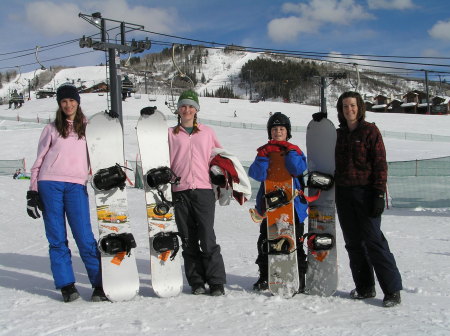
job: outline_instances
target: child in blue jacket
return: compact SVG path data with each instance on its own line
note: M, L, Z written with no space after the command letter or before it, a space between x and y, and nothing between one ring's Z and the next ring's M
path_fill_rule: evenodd
M264 181L266 180L269 166L269 162L268 153L273 152L286 151L285 164L287 169L294 179L294 188L298 190L302 190L303 174L307 168L306 157L299 147L287 141L291 138L291 126L289 118L280 112L275 112L269 119L267 125L267 130L269 139L268 143L258 149L256 158L249 168L249 176L261 183L256 199L256 211L260 214L264 214L266 210ZM307 216L307 210L308 206L306 200L302 197L295 197L294 202L296 231L297 241L297 251L300 283L299 292L304 292L305 277L307 266L306 259L306 255L301 245L299 245L299 238L304 234L304 221ZM261 222L260 229L260 233L257 244L258 255L256 262L259 268L259 278L253 286L254 290L260 291L268 289L268 255L264 251L264 243L267 239L267 220L265 219Z

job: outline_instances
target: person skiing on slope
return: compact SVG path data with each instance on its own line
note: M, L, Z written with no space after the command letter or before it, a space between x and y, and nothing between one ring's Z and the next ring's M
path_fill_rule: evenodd
M269 166L269 152L286 151L285 162L286 168L294 178L294 188L298 190L302 190L303 178L303 174L307 168L307 162L306 157L299 147L287 141L291 138L291 124L289 118L280 112L276 112L271 115L267 123L268 143L258 148L255 160L251 165L249 169L249 176L261 183L256 198L256 211L260 214L264 214L266 210L264 181L266 180ZM255 262L259 268L259 277L257 281L253 286L254 290L260 291L268 289L268 255L264 251L264 243L267 239L267 220L266 218L261 222L260 229L260 234L257 243L258 256ZM297 243L304 233L304 221L307 216L307 210L308 206L306 200L302 197L296 197L294 202L296 233ZM306 255L302 246L298 246L297 251L300 285L298 291L304 293L305 281L305 276L307 268Z
M180 183L172 185L175 218L178 228L183 240L183 255L185 267L185 273L189 284L192 288L192 294L197 295L206 293L205 284L209 285L210 296L219 296L225 294L224 285L226 281L225 267L218 243L217 245L214 229L215 201L215 195L212 188L209 172L209 161L214 148L222 148L216 137L214 131L210 128L197 122L197 114L200 109L198 96L194 91L188 90L181 94L178 101L178 124L174 127L169 128L168 132L171 168L176 176L180 177Z
M79 294L75 286L75 275L72 267L71 252L68 245L67 235L66 218L78 247L81 258L86 268L90 283L94 289L91 299L95 301L103 301L107 300L102 288L100 256L91 226L88 196L86 185L89 172L89 162L85 137L86 119L80 106L80 97L75 86L66 84L59 87L57 91L57 101L58 105L55 121L45 127L39 139L37 157L31 169L30 189L27 193L27 212L29 216L35 219L40 217L39 209L42 211L46 234L49 244L49 252L52 272L56 288L61 290L64 302L70 302L79 298Z

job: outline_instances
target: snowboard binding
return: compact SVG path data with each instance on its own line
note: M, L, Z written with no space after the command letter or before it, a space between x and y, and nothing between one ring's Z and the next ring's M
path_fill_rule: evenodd
M141 109L140 114L142 116L146 115L150 115L154 114L154 113L157 109L157 107L155 106L147 106L149 107L145 107Z
M125 187L126 175L123 169L121 169L125 167L121 167L117 162L116 165L106 168L98 170L94 175L92 180L92 184L95 189L101 191L107 191L116 188L120 188L122 191Z
M169 251L173 251L170 256L170 260L173 260L178 252L180 247L177 235L181 237L178 232L158 232L153 238L153 249L159 253L165 253Z
M265 244L266 248L266 253L269 254L275 255L280 254L289 254L295 251L296 250L295 243L292 238L293 237L283 235L275 239L262 241L264 246Z
M136 248L136 243L134 237L131 233L120 233L122 234L111 233L100 239L98 243L98 247L102 253L110 255L114 255L121 252L125 252L129 256L132 248Z
M334 179L332 175L327 174L316 171L315 171L308 173L308 177L307 184L308 188L313 188L325 191L331 189L334 183Z
M169 184L178 184L180 179L179 177L174 174L172 170L168 167L160 167L158 168L154 168L148 171L146 175L146 180L149 187L153 189L156 189L161 201L157 203L154 209L155 214L162 216L166 215L174 203L166 199L162 190L162 186Z
M316 251L321 251L328 250L332 249L335 244L335 239L333 235L326 233L308 233L303 236L303 240L306 240L306 243L309 250Z

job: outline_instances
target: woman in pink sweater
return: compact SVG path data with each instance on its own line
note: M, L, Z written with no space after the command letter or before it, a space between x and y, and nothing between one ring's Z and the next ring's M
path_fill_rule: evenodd
M49 243L49 252L52 272L56 288L61 290L64 302L70 302L79 298L79 294L75 286L75 278L72 266L71 253L68 244L67 236L66 217L94 291L92 295L92 301L102 301L107 300L102 288L101 277L100 257L96 241L91 229L89 206L86 184L89 172L89 162L85 137L86 119L80 107L80 97L75 87L67 84L59 87L57 91L57 99L58 105L55 121L44 128L39 141L36 161L31 169L31 178L30 189L27 193L27 211L29 216L35 219L40 217L39 209L42 211L45 227L46 236Z
M213 130L207 126L197 123L197 113L200 108L197 94L191 90L181 93L178 102L178 125L169 129L168 133L170 152L171 169L180 179L180 184L172 186L176 224L183 240L183 255L185 267L185 273L189 284L192 288L192 294L197 295L206 293L205 284L209 284L209 293L213 296L225 295L224 286L226 279L225 268L219 245L217 244L214 230L215 198L209 175L209 162L213 149L222 147L218 141Z

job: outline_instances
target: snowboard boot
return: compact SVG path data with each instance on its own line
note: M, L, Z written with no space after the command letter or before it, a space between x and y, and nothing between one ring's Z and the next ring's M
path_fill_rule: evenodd
M258 291L263 291L268 290L269 286L268 285L267 276L266 278L262 277L260 277L257 281L257 282L253 284L253 290Z
M72 284L70 284L61 288L61 292L63 297L64 302L70 302L74 301L80 297L79 293L74 284L73 282Z
M204 284L194 284L192 287L192 294L195 295L201 295L206 293L206 290Z
M385 294L383 301L383 307L393 307L401 303L401 299L400 292L398 291L391 294Z
M224 285L222 284L211 284L210 287L210 295L213 296L220 296L225 295Z
M374 287L373 286L362 290L353 289L350 293L350 297L351 299L360 300L365 299L372 298L376 296L376 292Z
M95 287L92 294L91 299L92 302L98 302L109 301L109 300L105 294L103 288L101 287Z

